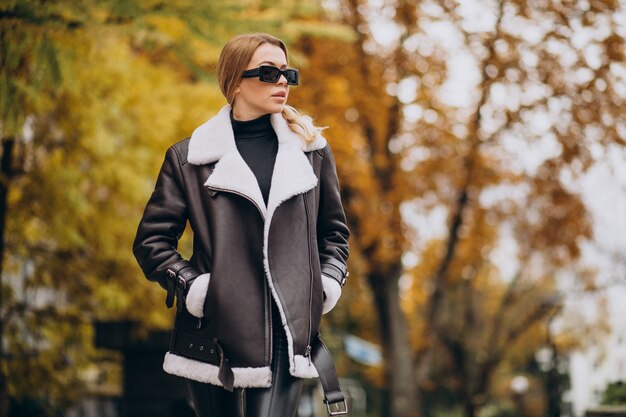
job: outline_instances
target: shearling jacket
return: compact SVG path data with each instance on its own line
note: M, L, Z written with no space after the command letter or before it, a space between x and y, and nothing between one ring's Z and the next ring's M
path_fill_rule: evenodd
M279 142L268 201L266 206L255 177L237 150L229 116L230 106L225 106L219 113L195 130L191 137L168 148L155 188L139 225L133 249L138 262L147 278L168 289L168 305L172 304L173 287L178 285L178 307L170 349L165 355L164 368L166 372L198 381L233 387L267 387L271 385L272 323L278 321L286 333L291 375L298 377L318 377L310 358L311 346L318 335L325 299L336 302L347 275L348 242L349 232L341 202L334 158L327 141L319 133L313 142L306 143L293 132L280 114L272 114L271 121ZM177 252L177 243L188 221L193 232L193 255L188 261ZM281 317L272 316L271 300L276 303Z

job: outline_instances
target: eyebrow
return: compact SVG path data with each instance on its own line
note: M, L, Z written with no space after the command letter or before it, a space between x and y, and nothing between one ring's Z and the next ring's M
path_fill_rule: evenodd
M276 67L282 68L286 68L287 66L287 64L285 64L279 65L271 61L263 61L258 64L259 66L265 64L269 64Z

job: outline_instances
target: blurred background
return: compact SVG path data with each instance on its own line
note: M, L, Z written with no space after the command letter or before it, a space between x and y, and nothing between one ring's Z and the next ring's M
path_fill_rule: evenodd
M301 70L302 85L292 89L289 103L315 118L333 148L337 160L343 198L351 232L350 277L338 307L323 321L322 334L333 352L354 416L427 417L626 415L626 367L626 3L622 0L252 0L230 1L152 0L2 0L0 7L0 290L0 416L124 417L193 415L179 380L160 370L173 316L164 305L164 290L144 278L130 251L135 232L168 146L186 137L225 103L216 85L214 69L221 46L236 33L264 31L282 38L290 49L290 63ZM326 416L315 381L304 392L298 416ZM181 253L190 256L189 232L181 240Z

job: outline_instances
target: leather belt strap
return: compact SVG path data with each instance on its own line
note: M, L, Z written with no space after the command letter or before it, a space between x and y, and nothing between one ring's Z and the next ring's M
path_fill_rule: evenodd
M329 415L333 416L338 415L344 415L348 412L346 400L341 390L332 357L327 347L318 335L317 340L312 350L312 361L318 373L324 392L324 403L326 404Z
M167 287L166 304L167 308L171 308L173 306L175 295L175 282L171 279L167 279Z
M224 388L228 391L233 392L234 386L234 375L227 358L225 358L223 351L220 345L216 341L215 345L217 349L220 360L218 376L219 381L222 383Z
M346 265L333 258L329 258L331 259L326 260L322 266L321 269L322 274L326 275L334 279L343 287L345 284L349 275Z
M232 392L234 388L234 375L227 358L225 356L222 348L217 339L209 340L195 335L187 331L176 329L173 334L172 344L170 348L171 352L196 360L214 365L219 366L218 379L226 390Z
M181 312L183 309L184 298L186 289L195 278L200 275L191 265L188 261L181 260L171 265L166 269L167 277L167 285L166 306L169 308L173 306L175 296L176 297L177 305L177 312Z

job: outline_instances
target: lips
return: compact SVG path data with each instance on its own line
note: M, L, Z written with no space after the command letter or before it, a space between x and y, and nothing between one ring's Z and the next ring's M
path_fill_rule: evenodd
M285 98L287 96L287 92L285 91L282 91L272 94L272 97L280 97Z

